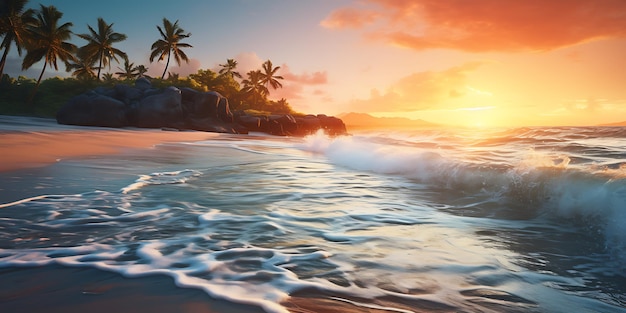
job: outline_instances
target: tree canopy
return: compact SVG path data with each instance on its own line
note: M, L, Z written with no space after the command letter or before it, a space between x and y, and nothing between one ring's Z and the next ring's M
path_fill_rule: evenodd
M0 36L3 36L0 46L4 51L0 60L0 77L2 77L8 54L12 45L15 45L19 56L21 57L27 35L26 33L28 25L35 23L34 17L35 11L31 9L24 10L28 0L5 0L0 3Z
M20 105L24 102L25 94L30 93L29 102L55 106L59 107L73 92L77 94L99 85L130 84L136 77L147 77L148 68L143 65L137 65L129 60L128 54L113 46L127 39L127 35L113 31L113 23L107 23L102 17L98 17L96 26L87 25L87 32L76 35L87 42L79 48L72 41L72 22L61 22L63 15L56 7L40 5L38 9L26 9L28 0L2 0L0 4L0 32L2 57L0 64L0 114L6 111L1 109L7 101ZM165 67L160 78L150 78L156 88L170 85L193 88L202 91L216 91L228 98L233 109L247 109L266 110L272 112L291 112L291 108L285 98L275 101L269 99L270 89L275 90L282 87L283 76L278 75L281 66L274 66L270 60L265 61L259 69L249 71L244 78L237 70L238 62L234 59L228 59L214 71L209 69L199 69L196 73L183 77L178 73L167 72L172 58L179 64L190 61L184 50L193 46L183 41L192 35L180 27L178 19L174 23L163 17L162 24L156 26L160 37L150 47L150 61L165 61ZM43 66L37 80L20 77L15 79L3 74L4 66L12 45L16 47L18 56L27 51L22 60L22 69L26 70L42 60ZM45 101L39 101L33 97L42 83L42 79L48 66L52 66L57 72L59 61L65 64L65 70L75 78L50 78L46 80L44 92L52 92L56 87L64 90L57 95L45 94ZM110 72L112 61L120 63L115 73ZM164 80L166 73L169 73L168 80ZM122 65L120 58L124 60Z
M88 42L83 48L86 58L92 58L99 61L97 76L98 81L100 78L101 69L106 66L110 66L110 61L112 59L119 63L117 56L119 56L126 60L127 56L125 52L113 47L113 44L126 40L127 36L124 34L114 32L112 28L114 23L108 24L106 23L103 18L98 18L97 31L88 24L89 33L76 35Z
M182 61L188 62L189 61L188 57L181 48L191 48L191 45L180 41L191 36L191 33L186 33L178 24L178 20L172 24L167 18L163 18L163 28L157 25L157 28L161 36L161 38L154 42L151 48L152 52L150 56L150 63L156 58L161 61L167 58L166 65L162 75L161 80L165 77L172 53L178 65L180 65Z
M35 63L43 59L44 65L31 96L31 100L39 85L48 64L58 70L57 59L67 63L76 60L74 54L77 48L74 44L68 42L72 33L70 29L73 24L69 22L59 25L63 13L59 11L53 6L46 6L40 5L40 9L36 15L36 23L27 26L28 39L27 40L27 52L22 64L22 69L28 69Z

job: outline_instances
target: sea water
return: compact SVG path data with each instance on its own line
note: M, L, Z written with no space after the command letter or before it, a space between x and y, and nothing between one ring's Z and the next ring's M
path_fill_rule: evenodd
M407 305L416 311L499 312L626 312L626 128L582 127L497 129L429 129L389 132L357 132L352 135L332 138L320 133L304 138L275 137L260 135L220 135L206 141L161 144L151 149L131 149L112 155L63 160L41 168L0 173L0 186L7 197L17 195L27 186L32 194L0 204L0 268L51 265L92 267L129 276L169 275L180 288L197 288L218 299L255 305L268 312L287 312L280 303L292 295L317 294L361 306L381 308L394 312L407 312ZM375 305L377 299L385 299L386 306Z

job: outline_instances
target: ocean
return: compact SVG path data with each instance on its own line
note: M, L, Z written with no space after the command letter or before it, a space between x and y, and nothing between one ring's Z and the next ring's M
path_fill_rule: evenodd
M117 273L130 278L154 275L171 277L178 288L200 290L215 299L251 305L265 312L289 312L283 301L292 296L316 295L360 307L392 312L626 312L626 127L538 127L507 129L423 129L396 131L354 131L351 136L329 137L321 133L303 138L219 134L206 141L158 144L153 149L124 149L121 153L59 160L47 166L0 172L0 188L7 199L0 207L0 270L46 266L79 267ZM29 196L19 196L27 188Z

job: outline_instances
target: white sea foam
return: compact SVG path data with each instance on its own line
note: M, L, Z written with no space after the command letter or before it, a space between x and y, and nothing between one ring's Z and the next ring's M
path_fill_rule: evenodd
M431 132L425 136L411 135L332 137L317 135L303 139L264 138L258 143L248 139L232 142L227 140L185 145L185 152L194 157L170 159L159 154L159 163L146 172L144 159L134 156L99 168L104 179L94 181L90 191L79 194L37 196L3 205L0 211L0 267L54 265L94 267L132 277L154 274L171 276L179 287L196 288L216 298L259 306L270 312L288 312L279 303L292 295L318 295L360 306L400 312L404 309L454 311L565 311L569 310L619 312L624 299L623 264L616 264L602 247L604 237L608 251L623 255L626 189L619 176L599 173L602 169L619 170L619 154L607 163L570 150L589 148L575 145L566 149L549 149L539 141L527 145L525 137L510 145L499 139L486 142ZM138 175L152 172L126 187L116 174L132 172ZM83 177L76 168L69 178L54 178L59 186ZM173 166L208 169L174 171ZM517 212L532 212L518 219Z
M540 209L544 213L569 219L579 217L590 218L601 223L608 249L617 254L626 261L626 229L618 225L626 225L626 185L620 176L606 176L607 170L598 175L597 167L592 164L585 167L571 165L571 157L565 154L531 149L514 154L520 158L498 162L494 165L484 164L478 166L464 155L464 151L453 152L430 148L424 148L407 144L395 145L393 140L377 140L373 142L370 137L353 136L349 137L328 137L320 132L305 138L299 149L326 156L332 163L348 168L390 175L396 175L438 187L462 191L466 193L484 193L493 197L520 204L525 204L534 210ZM498 165L507 162L507 166Z
M134 191L138 190L146 186L154 185L175 184L179 184L187 182L190 178L201 176L202 172L194 170L186 169L185 170L169 172L159 172L153 173L149 175L141 175L134 183L127 186L120 190L125 194Z

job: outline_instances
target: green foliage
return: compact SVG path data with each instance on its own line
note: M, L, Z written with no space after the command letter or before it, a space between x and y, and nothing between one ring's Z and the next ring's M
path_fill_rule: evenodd
M71 61L66 64L66 71L71 71L72 76L75 76L76 78L85 80L96 79L95 71L100 67L94 67L95 59L88 56L87 50L83 48L78 48L76 55L76 60Z
M39 86L47 65L53 66L58 71L57 59L67 64L71 61L75 61L76 57L74 55L77 49L75 45L69 42L72 34L70 29L73 24L69 22L59 25L63 14L53 6L46 6L40 5L40 10L35 14L36 22L27 26L28 37L26 41L27 52L22 64L22 69L28 69L34 64L43 59L44 65L28 102L32 102Z
M258 109L245 109L244 112L245 113L249 115L260 116L267 116L272 115L272 112Z
M121 79L122 79L130 81L139 76L138 70L134 63L130 63L128 59L125 59L124 66L123 68L119 67L117 68L121 71L114 73Z
M163 73L161 79L165 78L172 53L178 65L180 65L182 61L189 62L188 58L184 51L180 49L193 47L191 45L180 41L191 36L191 33L186 33L178 24L178 20L173 24L168 19L164 18L163 21L163 28L157 25L157 29L162 37L153 43L151 49L150 62L152 62L157 56L159 61L167 59L166 65Z
M277 101L269 101L266 106L266 109L276 114L287 114L295 112L292 109L286 99L283 98Z
M0 77L2 77L8 54L13 45L17 48L18 55L22 56L22 51L26 44L26 38L28 25L35 23L34 15L35 11L31 9L25 9L28 0L7 0L0 2L0 37L2 37L2 41L0 43L0 48L4 50L0 62Z
M227 59L227 62L224 64L220 64L218 65L222 68L219 70L219 74L222 75L231 76L229 77L235 78L236 77L242 79L242 75L238 72L233 70L237 69L236 68L238 63L236 60L232 59Z
M116 56L119 56L126 60L128 59L126 53L112 46L114 44L126 40L127 36L124 34L114 32L112 28L114 23L107 24L101 16L98 20L98 31L94 30L89 24L88 27L90 33L76 35L88 42L86 45L81 48L87 60L91 61L95 63L96 59L98 63L96 79L100 79L100 74L103 67L108 66L110 70L110 61L112 59L119 63L119 61Z
M22 76L13 78L5 74L0 81L0 114L13 115L32 115L46 117L54 117L59 108L65 104L72 97L83 93L100 86L110 88L117 84L134 84L133 80L118 80L110 73L105 73L101 82L94 79L63 78L57 77L42 80L38 92L33 100L33 105L27 105L26 101L36 84L36 80ZM185 87L200 91L216 91L228 98L230 106L232 111L247 110L255 110L269 114L294 114L294 112L285 98L275 101L269 100L265 97L261 97L252 102L251 94L239 90L239 83L229 76L217 75L209 70L201 70L196 74L191 75L187 78L167 79L151 79L154 88L164 88L170 86L181 88Z
M197 82L201 88L202 91L214 91L218 92L225 97L230 99L236 96L240 91L240 84L236 81L232 75L219 75L211 70L210 69L204 70L200 69L196 74L189 75L189 78Z
M154 88L164 88L172 86L179 88L191 88L199 91L203 91L200 86L195 80L188 78L179 78L177 74L172 76L168 77L168 79L163 79L155 78L151 79L151 83Z
M93 80L80 80L72 78L62 78L56 77L43 80L40 85L38 92L33 100L33 105L27 105L26 101L36 84L35 80L21 76L16 79L4 75L0 81L0 114L15 115L32 115L46 117L54 117L59 108L67 102L72 97L99 86L97 82Z
M98 18L96 29L88 24L88 33L76 35L88 42L79 49L69 41L72 35L72 23L60 23L63 14L53 6L40 5L38 10L24 10L27 0L6 0L0 3L0 52L0 114L23 115L32 115L48 117L54 117L58 109L72 97L98 87L112 87L117 84L127 84L132 85L137 77L144 77L148 69L143 65L136 65L128 60L126 53L113 47L113 44L126 40L126 35L113 31L113 24L108 24L102 18ZM164 79L171 56L180 65L181 61L188 62L188 57L182 49L193 47L181 41L192 36L178 25L178 21L173 23L164 17L162 26L156 25L161 38L154 42L151 47L150 62L155 59L167 61L162 77L158 79L151 78L153 88L163 88L170 86L191 88L202 92L215 91L228 98L231 110L254 110L267 113L294 113L286 99L275 101L267 99L271 89L282 88L280 81L284 77L276 75L280 67L275 67L270 60L264 62L261 69L248 72L245 80L237 70L237 60L227 58L226 63L220 65L219 73L206 69L182 78L178 73L169 73L168 79ZM16 79L1 73L8 51L13 44L20 53L23 48L27 51L22 61L23 70L40 61L44 61L44 65L37 80L21 76ZM66 71L71 72L72 78L52 78L41 80L48 65L58 70L58 60L66 64ZM110 67L111 60L119 61L116 56L124 58L124 63L115 74L107 73L100 75L103 68Z
M273 89L282 88L282 84L277 79L285 79L281 76L275 75L280 68L280 66L274 67L272 63L269 59L263 63L262 67L261 78L261 82L269 92L269 87L272 87Z

